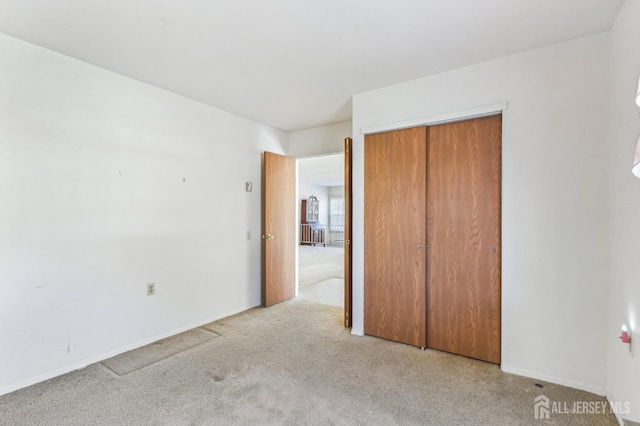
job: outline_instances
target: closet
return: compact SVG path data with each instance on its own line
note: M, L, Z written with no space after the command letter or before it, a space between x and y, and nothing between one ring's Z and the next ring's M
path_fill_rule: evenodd
M500 364L501 194L501 115L472 120L372 134L365 137L365 333L416 346L433 348Z

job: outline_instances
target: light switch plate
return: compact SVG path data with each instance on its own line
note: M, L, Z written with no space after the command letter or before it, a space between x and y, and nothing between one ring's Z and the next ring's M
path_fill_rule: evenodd
M252 192L252 182L246 182L245 186L246 190L246 192Z

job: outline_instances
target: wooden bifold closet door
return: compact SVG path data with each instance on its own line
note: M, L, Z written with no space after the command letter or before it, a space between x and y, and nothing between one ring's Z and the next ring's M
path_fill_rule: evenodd
M428 127L427 204L427 242L429 246L427 260L427 346L433 348L495 363L500 363L501 293L501 115Z
M365 139L365 333L421 347L425 346L496 363L500 363L501 269L501 115L465 121L368 135Z
M365 151L365 333L372 335L424 348L426 341L426 281L425 268L426 264L425 249L426 227L425 217L426 207L426 171L425 167L426 149L426 129L421 127L366 136Z

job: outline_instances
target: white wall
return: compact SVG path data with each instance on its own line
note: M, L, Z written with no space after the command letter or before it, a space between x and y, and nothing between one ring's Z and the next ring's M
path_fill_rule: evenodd
M260 210L261 150L283 153L287 141L284 133L6 36L0 36L0 242L0 390L2 394L171 334L259 305L261 301ZM147 298L145 289L148 282L155 282L157 295ZM244 181L254 182L254 193L244 193ZM251 231L254 238L248 242L245 231Z
M467 109L498 102L509 102L503 118L502 368L507 371L605 394L605 335L608 340L606 307L608 274L607 206L604 202L609 190L606 167L601 160L607 156L608 125L608 33L566 43L510 56L465 68L357 95L353 99L354 163L353 302L353 333L363 333L364 233L364 139L360 128Z
M344 195L344 186L333 186L328 188L329 196L332 197L332 196L339 197L343 197Z
M298 158L325 154L342 153L344 149L344 138L351 137L352 129L352 121L346 121L338 123L307 129L292 132L288 134L288 144L287 155Z
M640 181L630 173L636 141L640 135L640 108L634 102L640 71L640 32L640 1L626 1L611 34L611 95L610 99L611 137L607 147L610 153L610 160L607 169L610 179L608 189L609 196L610 234L609 254L611 265L611 275L609 281L609 320L606 337L608 353L607 371L608 375L607 388L610 398L621 403L630 402L631 412L623 416L640 423L640 353L638 343L640 339L640 261L638 245L640 238ZM635 352L633 357L618 338L623 323L632 328Z

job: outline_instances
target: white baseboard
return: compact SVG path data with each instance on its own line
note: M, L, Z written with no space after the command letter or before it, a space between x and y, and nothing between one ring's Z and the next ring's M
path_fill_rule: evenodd
M616 404L613 402L617 401L613 397L610 392L607 392L606 397L610 405L610 406L614 406ZM615 415L617 420L620 425L620 426L624 426L624 421L620 413L616 412L614 412Z
M640 422L636 420L636 421L630 419L626 419L622 417L623 413L615 410L613 411L620 426L633 426L638 425L640 426ZM621 401L615 398L610 391L608 391L606 396L609 403L611 407L616 407ZM630 402L623 402L623 404L628 403ZM623 409L622 407L619 408Z
M70 365L55 369L19 382L5 386L0 388L0 396L7 394L32 385L84 368L88 366L105 360L121 354L147 345L155 342L202 326L210 323L254 308L260 305L240 310L237 312L229 312L192 324L146 339L139 341L121 348L98 355L80 360Z
M606 396L606 392L605 388L565 379L547 375L502 364L500 369L504 372L540 380L581 390L602 396Z

